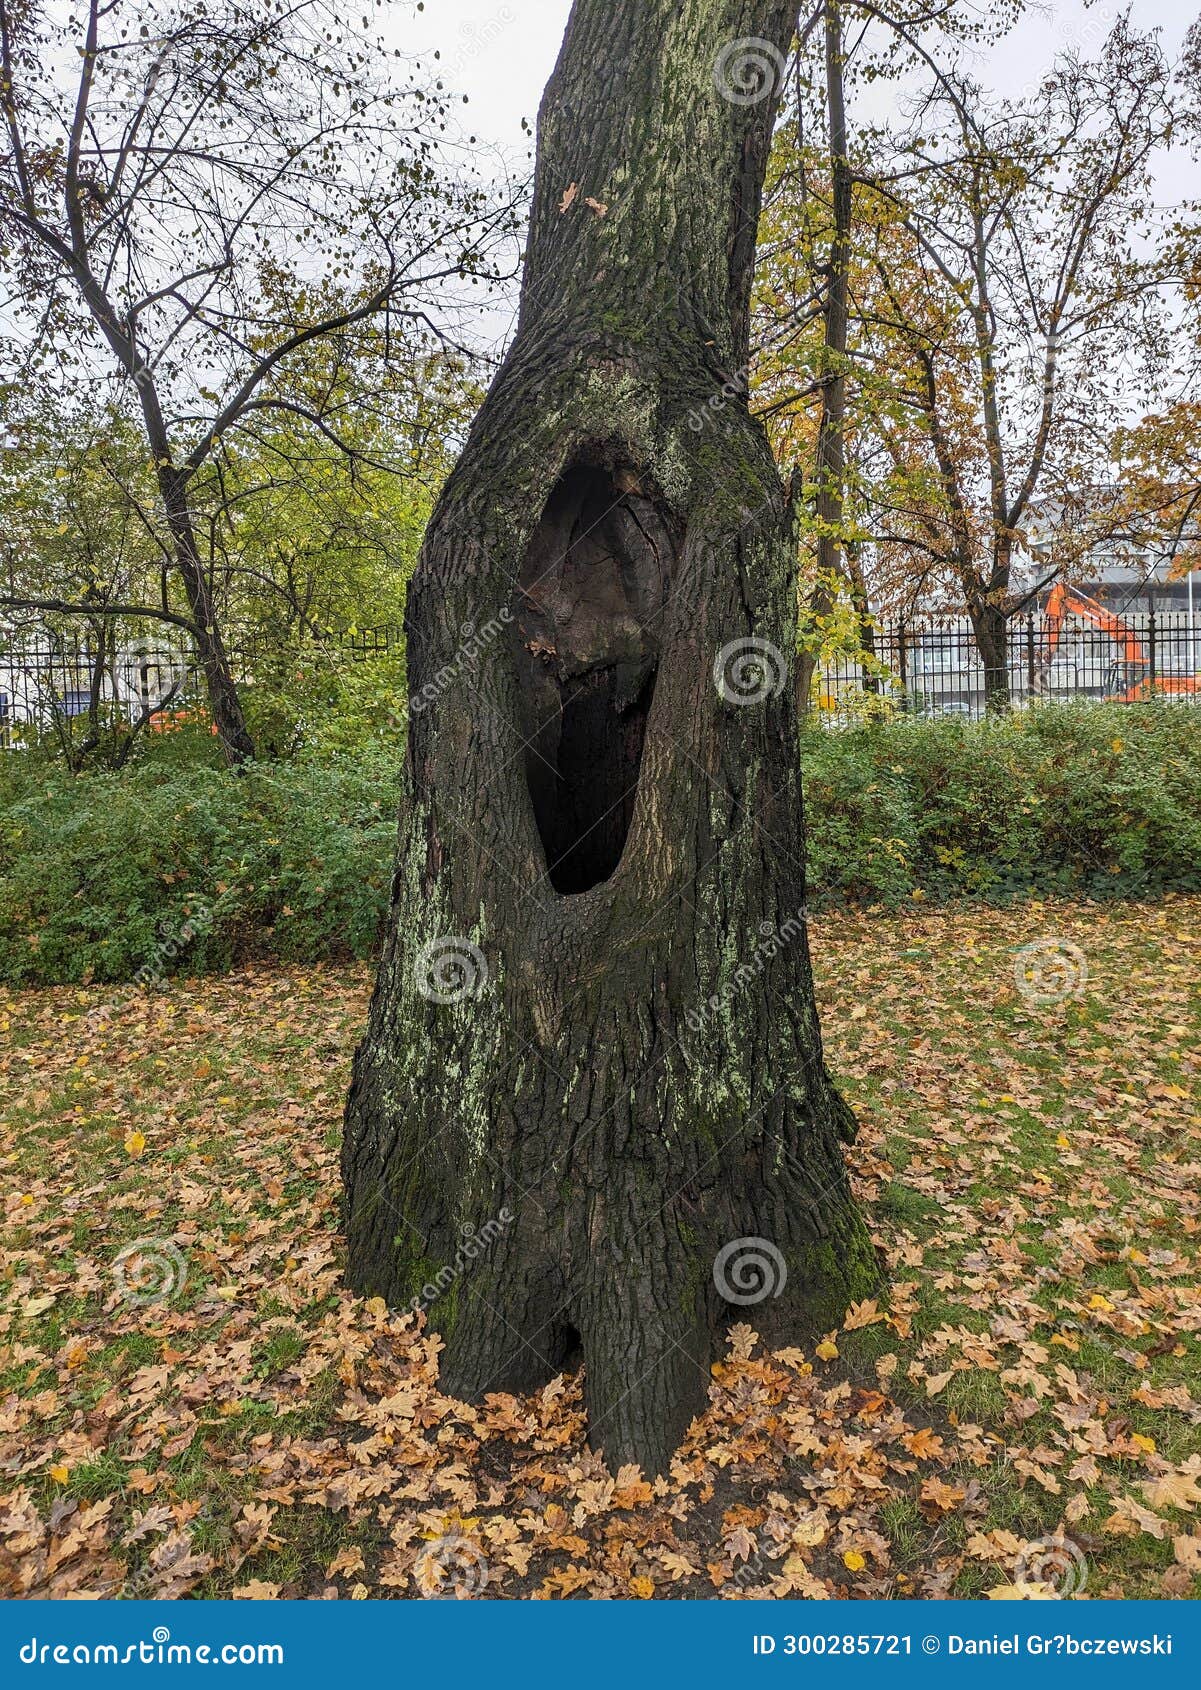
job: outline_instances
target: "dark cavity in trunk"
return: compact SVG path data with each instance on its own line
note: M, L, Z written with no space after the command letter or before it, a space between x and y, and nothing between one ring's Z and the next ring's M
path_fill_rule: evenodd
M645 734L660 655L661 622L680 543L660 495L629 464L607 460L602 449L594 461L579 461L567 469L553 488L524 556L514 603L518 669L527 778L551 884L562 895L581 893L610 879L620 862L634 812Z

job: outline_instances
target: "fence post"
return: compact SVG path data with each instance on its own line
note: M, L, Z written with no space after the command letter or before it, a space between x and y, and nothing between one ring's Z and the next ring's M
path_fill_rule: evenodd
M903 698L903 708L908 709L908 685L905 620L901 618L897 622L898 645L898 667Z
M1148 627L1149 679L1153 691L1156 678L1157 668L1157 626L1154 596L1149 596L1148 603L1149 610Z
M1027 692L1028 697L1034 695L1035 683L1035 662L1034 617L1033 612L1028 611L1026 615Z

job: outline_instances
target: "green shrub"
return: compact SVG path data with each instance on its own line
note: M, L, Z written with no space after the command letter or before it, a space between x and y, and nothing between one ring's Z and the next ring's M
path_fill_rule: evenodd
M1050 703L990 722L900 719L838 732L810 729L803 737L802 752L808 808L810 873L813 898L895 903L916 891L933 897L1003 897L1032 892L1143 893L1201 887L1201 719L1192 707L1166 703L1127 706Z
M370 955L385 911L394 843L400 751L394 728L349 749L329 742L290 761L259 764L241 774L181 760L180 745L165 746L121 774L70 775L15 753L0 755L0 979L18 985L156 977L178 971L219 969L256 955L304 962ZM808 730L802 740L812 903L901 903L914 897L1005 899L1029 893L1144 894L1201 887L1201 717L1187 705L1068 705L1055 703L986 724L898 719L839 731Z
M23 783L8 768L0 824L0 977L15 984L124 979L224 967L257 953L298 960L367 956L373 948L386 895L396 828L396 755L378 751L353 758L337 756L253 767L238 776L209 766L180 769L152 762L126 773L75 777L42 771Z

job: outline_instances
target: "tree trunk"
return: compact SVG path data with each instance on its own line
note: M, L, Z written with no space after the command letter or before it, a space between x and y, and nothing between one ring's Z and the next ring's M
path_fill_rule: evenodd
M159 493L192 622L212 717L227 763L232 767L254 758L255 752L217 618L210 583L199 553L188 495L189 472L176 466L155 382L128 323L121 321L77 246L70 265L81 294L107 342L135 385L152 462L156 467Z
M164 463L159 472L160 492L175 547L176 562L195 629L197 653L204 678L213 723L228 765L236 766L255 758L255 747L246 723L236 682L228 659L209 583L198 549L184 479L174 467Z
M1008 662L1008 621L1005 608L987 598L974 598L968 603L976 646L984 669L985 709L990 714L1002 714L1010 708L1011 701Z
M805 932L802 822L793 692L786 675L796 635L795 522L764 437L745 406L749 288L775 90L794 19L779 0L577 0L540 116L537 178L518 333L436 509L409 596L410 735L390 933L348 1102L342 1159L350 1284L397 1307L420 1306L444 1340L443 1387L467 1397L537 1388L582 1350L591 1442L610 1459L661 1471L707 1394L713 1336L732 1310L773 1336L821 1332L878 1282L874 1253L852 1203L839 1140L854 1124L824 1068Z
M844 83L841 0L825 0L823 21L832 205L832 227L828 262L824 330L825 357L816 458L816 582L808 609L815 622L831 613L836 580L842 573L842 536L845 478L845 368L848 326L850 249L853 186L848 151ZM798 706L803 714L809 707L813 679L820 655L816 647L806 646L799 656Z
M867 693L878 694L880 690L879 676L874 666L876 658L875 624L872 615L869 596L860 558L858 546L847 543L845 551L848 577L856 617L858 646L861 654L861 675L863 690Z

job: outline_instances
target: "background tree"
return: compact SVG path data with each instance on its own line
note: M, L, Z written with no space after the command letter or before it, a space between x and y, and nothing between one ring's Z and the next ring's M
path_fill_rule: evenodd
M939 471L952 541L949 558L980 651L989 706L1008 703L1007 623L1017 601L1011 591L1014 552L1035 497L1097 481L1105 458L1104 417L1115 415L1115 375L1135 342L1149 343L1146 318L1155 311L1159 276L1138 251L1139 232L1149 232L1150 158L1175 126L1170 70L1154 35L1140 33L1120 18L1095 63L1064 57L1030 102L987 104L978 89L956 73L940 75L936 95L909 144L931 162L921 171L898 159L908 185L895 197L911 247L903 277L920 279L926 299L957 297L963 312L962 336L910 335L907 317L886 325L886 340L910 348L912 413ZM971 483L952 437L949 416L969 393L987 465L983 487ZM886 171L876 186L893 195Z
M21 670L26 707L34 707L58 753L73 771L100 753L123 763L151 712L127 696L120 742L110 736L112 712L107 707L124 676L110 608L121 602L134 606L151 596L161 568L161 557L139 516L138 498L128 494L136 486L140 499L153 499L153 481L136 435L111 411L88 420L62 418L50 404L20 406L20 426L8 426L9 444L0 460L0 658L22 650L27 636L38 659ZM77 630L86 630L85 661L77 665L70 658ZM172 674L155 691L155 704L178 683ZM74 611L65 628L54 607L70 604ZM187 621L183 616L174 635L181 639ZM115 483L124 485L122 496L115 496Z
M325 426L317 430L283 404L252 417L220 444L194 484L197 544L220 611L249 728L260 750L275 755L308 741L312 730L339 713L394 715L404 646L389 639L389 661L349 664L345 647L368 630L399 629L406 590L435 494L445 476L474 386L470 368L443 353L402 360L395 349L382 370L371 357L337 373L340 394L331 394L330 342L300 354L276 389L282 400L321 385ZM190 614L155 517L156 485L136 423L113 405L93 415L63 413L43 394L13 407L9 449L0 456L0 630L36 717L25 729L32 744L42 722L70 765L122 763L145 750L144 731L161 725L156 710L205 730L195 711ZM203 730L191 744L206 760L216 745Z
M402 1307L417 1299L444 1340L445 1388L467 1395L540 1385L582 1348L591 1440L611 1459L662 1469L708 1390L714 1334L733 1308L754 1299L760 1329L794 1336L826 1329L878 1282L875 1258L851 1197L839 1142L852 1123L824 1068L804 927L803 843L794 697L786 666L796 642L795 519L762 430L747 412L748 302L763 174L793 7L773 0L577 0L541 111L533 210L517 334L437 507L410 592L407 623L413 710L389 936L347 1109L343 1154L350 1283ZM469 1227L489 1241L441 1295Z
M1163 265L1157 250L1149 172L1154 151L1192 118L1156 40L1119 20L1095 61L1066 54L1034 92L1017 100L994 100L956 68L958 48L944 18L931 38L900 17L862 8L922 76L907 124L861 123L855 148L846 395L862 479L848 533L871 539L874 596L904 579L951 588L973 624L991 703L1008 702L1007 622L1028 591L1013 582L1014 552L1036 503L1065 513L1056 542L1065 564L1087 551L1094 528L1079 521L1079 491L1107 480L1109 435L1118 417L1123 383L1155 371L1164 354ZM808 223L830 194L828 165L802 148L780 184L803 183ZM802 374L822 361L813 326L790 342ZM789 275L773 276L769 260L767 282L786 312ZM773 217L788 219L787 206L772 205Z
M1104 538L1127 548L1136 559L1153 558L1173 576L1186 575L1201 565L1201 402L1194 398L1201 369L1201 235L1196 205L1187 205L1170 221L1162 245L1162 265L1173 291L1174 311L1154 407L1136 421L1117 428L1110 446L1115 468ZM1179 78L1189 100L1201 107L1201 21L1190 31Z
M0 253L23 328L12 359L24 384L40 378L59 394L95 387L94 372L106 362L141 430L155 482L158 540L179 582L221 743L232 762L253 753L227 654L213 577L201 544L206 499L221 480L207 473L230 438L276 408L328 435L325 394L314 388L304 402L283 391L295 359L317 341L336 343L343 358L364 335L390 342L433 332L435 291L444 325L452 284L485 271L484 242L504 224L477 187L455 185L444 172L447 98L415 68L395 81L385 49L325 0L271 10L227 0L201 6L90 0L81 22L55 23L30 0L0 0L0 96L8 144L0 160Z
M1121 496L1113 502L1104 538L1126 544L1139 558L1153 557L1173 576L1186 575L1201 565L1201 402L1179 398L1162 411L1149 414L1132 427L1119 430L1113 443L1121 471Z

